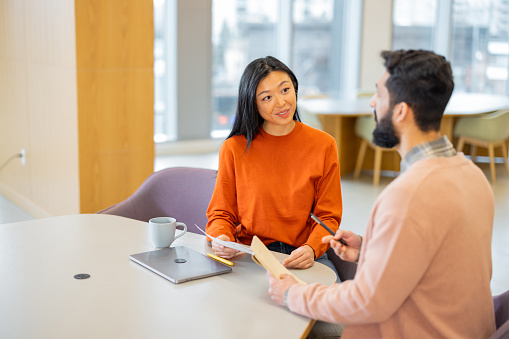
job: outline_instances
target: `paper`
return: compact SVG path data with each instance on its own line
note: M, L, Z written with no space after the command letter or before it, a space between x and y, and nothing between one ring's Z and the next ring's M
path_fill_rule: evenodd
M204 234L215 241L216 242L226 247L234 249L243 252L253 255L254 254L250 247L245 245L230 241L227 241L221 240L212 236L208 234L195 224L196 227Z
M280 278L282 274L287 274L292 276L301 284L306 285L306 283L297 277L281 264L277 259L263 243L257 236L254 236L251 244L251 248L254 253L252 257L255 262L267 270L273 277Z

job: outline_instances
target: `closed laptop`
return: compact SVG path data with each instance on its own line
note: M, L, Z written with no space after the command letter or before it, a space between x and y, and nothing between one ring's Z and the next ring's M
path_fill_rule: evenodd
M231 272L232 268L193 250L184 246L176 246L163 249L130 255L131 260L176 284L192 280L204 278L226 273Z

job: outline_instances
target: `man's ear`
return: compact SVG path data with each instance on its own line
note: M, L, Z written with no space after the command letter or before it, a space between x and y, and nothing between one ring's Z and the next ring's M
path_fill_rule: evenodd
M411 109L406 102L400 102L394 106L393 115L393 119L395 119L394 121L401 123L408 119L411 114Z

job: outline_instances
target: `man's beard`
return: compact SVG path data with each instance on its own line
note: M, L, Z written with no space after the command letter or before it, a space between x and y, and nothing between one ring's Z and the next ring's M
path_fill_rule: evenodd
M379 121L378 121L375 109L375 120L377 123L375 130L373 132L373 143L381 147L390 149L399 144L399 139L396 134L392 120L392 108L390 107L386 116Z

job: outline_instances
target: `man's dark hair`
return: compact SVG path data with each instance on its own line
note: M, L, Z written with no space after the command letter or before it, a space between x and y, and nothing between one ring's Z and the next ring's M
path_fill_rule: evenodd
M384 64L390 76L385 84L390 94L391 106L403 102L407 104L412 108L418 128L424 132L432 130L440 131L440 124L446 106L451 96L454 86L452 70L449 62L442 56L430 51L420 50L399 50L395 51L384 51L380 54L385 60Z

